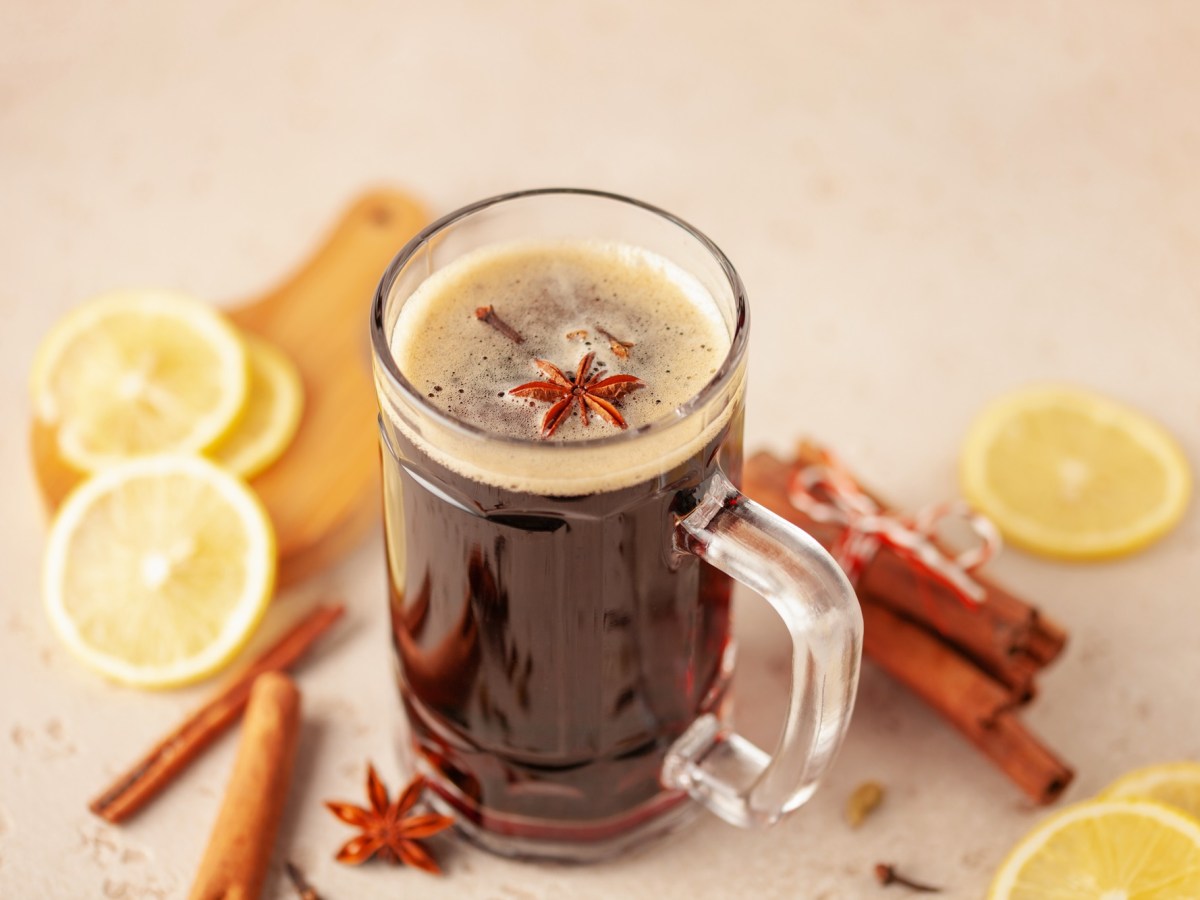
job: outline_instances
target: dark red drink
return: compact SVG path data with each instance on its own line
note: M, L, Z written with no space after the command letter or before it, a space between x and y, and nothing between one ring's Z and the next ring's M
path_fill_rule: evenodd
M391 435L398 458L385 459L390 556L404 559L403 573L391 572L392 619L401 694L418 751L451 789L445 796L458 810L493 831L559 834L618 832L660 795L659 773L667 747L701 712L716 711L725 693L727 674L723 661L729 637L730 580L695 557L672 549L671 522L696 504L696 491L718 464L727 472L740 471L740 447L723 433L663 476L618 490L575 497L547 497L509 491L464 478L433 461L400 434Z

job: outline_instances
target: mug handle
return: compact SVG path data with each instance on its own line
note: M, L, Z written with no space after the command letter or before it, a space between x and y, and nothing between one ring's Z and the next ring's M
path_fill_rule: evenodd
M849 724L857 688L862 642L862 615L856 596L842 569L811 536L745 496L720 471L709 480L702 501L675 525L675 548L693 554L763 596L781 617L793 641L790 693L783 730L773 756L721 723L711 712L697 719L669 749L660 776L665 787L683 790L722 819L741 827L765 827L808 801L833 760Z

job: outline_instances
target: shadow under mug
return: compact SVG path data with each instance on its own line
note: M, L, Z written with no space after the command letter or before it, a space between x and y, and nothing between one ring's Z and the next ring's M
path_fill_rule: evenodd
M384 507L392 629L398 683L416 766L429 778L436 805L455 815L462 833L491 851L521 857L590 862L622 851L675 827L700 806L741 827L769 825L806 802L831 763L847 728L855 697L861 653L861 613L843 571L813 539L739 493L748 311L741 281L723 253L702 234L668 213L625 197L588 190L546 189L498 196L458 210L428 227L404 247L384 275L374 301L371 326L382 441ZM400 309L423 281L462 256L487 245L517 241L597 240L638 246L672 262L696 278L713 297L728 330L731 348L712 379L675 412L648 424L578 442L522 440L491 434L438 410L399 370L390 343ZM733 580L760 594L775 608L793 643L789 700L778 744L770 755L732 730L726 698L733 658L729 611ZM564 459L580 480L563 481Z

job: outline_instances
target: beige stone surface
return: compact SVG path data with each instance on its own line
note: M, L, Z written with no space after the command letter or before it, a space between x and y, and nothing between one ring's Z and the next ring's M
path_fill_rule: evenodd
M873 483L907 506L954 496L957 444L973 412L999 391L1037 379L1063 379L1100 389L1161 419L1181 440L1194 466L1200 458L1200 53L1200 7L1186 3L1055 2L490 2L82 2L15 0L0 27L0 402L4 511L0 524L0 898L183 898L232 764L236 740L225 738L140 818L117 830L90 817L84 801L208 690L143 694L110 686L79 667L59 648L40 609L38 568L46 524L32 484L25 439L26 376L36 342L57 316L99 290L126 285L174 286L226 304L269 285L301 257L352 193L377 182L408 186L439 212L501 190L549 184L581 184L631 193L677 212L711 234L738 265L751 294L754 319L748 444L781 448L802 433L831 442ZM807 808L768 833L743 833L711 819L632 859L582 870L517 865L453 844L444 881L378 865L348 870L330 859L347 832L318 802L358 796L368 757L395 783L395 710L386 645L381 547L377 534L341 566L284 596L264 628L274 633L319 594L343 593L352 612L339 640L299 675L306 713L296 782L277 856L297 861L326 898L870 898L880 893L869 872L882 859L947 888L945 897L979 897L1010 844L1042 816L933 714L868 666L851 734L832 778ZM1180 529L1127 561L1073 567L1007 551L991 570L1068 623L1073 641L1026 718L1080 773L1066 800L1084 798L1131 765L1200 755L1200 515L1194 505ZM739 606L741 720L750 734L770 740L788 660L770 617L752 597ZM866 778L887 784L887 803L856 833L841 822L843 799ZM275 875L268 896L292 896Z

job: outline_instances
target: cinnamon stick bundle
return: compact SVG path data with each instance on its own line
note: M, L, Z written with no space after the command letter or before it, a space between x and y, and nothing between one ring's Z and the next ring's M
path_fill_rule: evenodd
M921 570L915 569L889 547L884 546L863 572L857 587L861 596L865 594L903 616L934 630L1017 694L1031 693L1033 678L1037 671L1057 657L1065 645L1066 635L1062 627L991 579L973 576L985 589L988 600L976 608L964 605L946 585ZM745 465L743 490L760 503L807 531L828 549L837 541L842 530L838 524L817 522L791 504L788 488L796 466L820 463L819 449L804 443L794 464L783 462L766 453L755 454ZM868 489L864 489L887 512L895 511Z
M949 588L923 570L918 570L885 544L862 572L856 587L864 617L864 654L924 700L996 764L1007 777L1038 804L1054 801L1071 781L1074 772L1030 733L1015 715L1019 707L1033 699L1036 673L1060 654L1067 638L1063 628L1025 601L989 579L972 576L986 591L985 602L968 608ZM821 462L820 449L805 443L794 462L783 462L764 452L747 460L742 482L745 493L769 509L805 529L829 549L842 536L840 524L817 522L792 504L788 490L797 467ZM871 495L887 512L889 507Z

